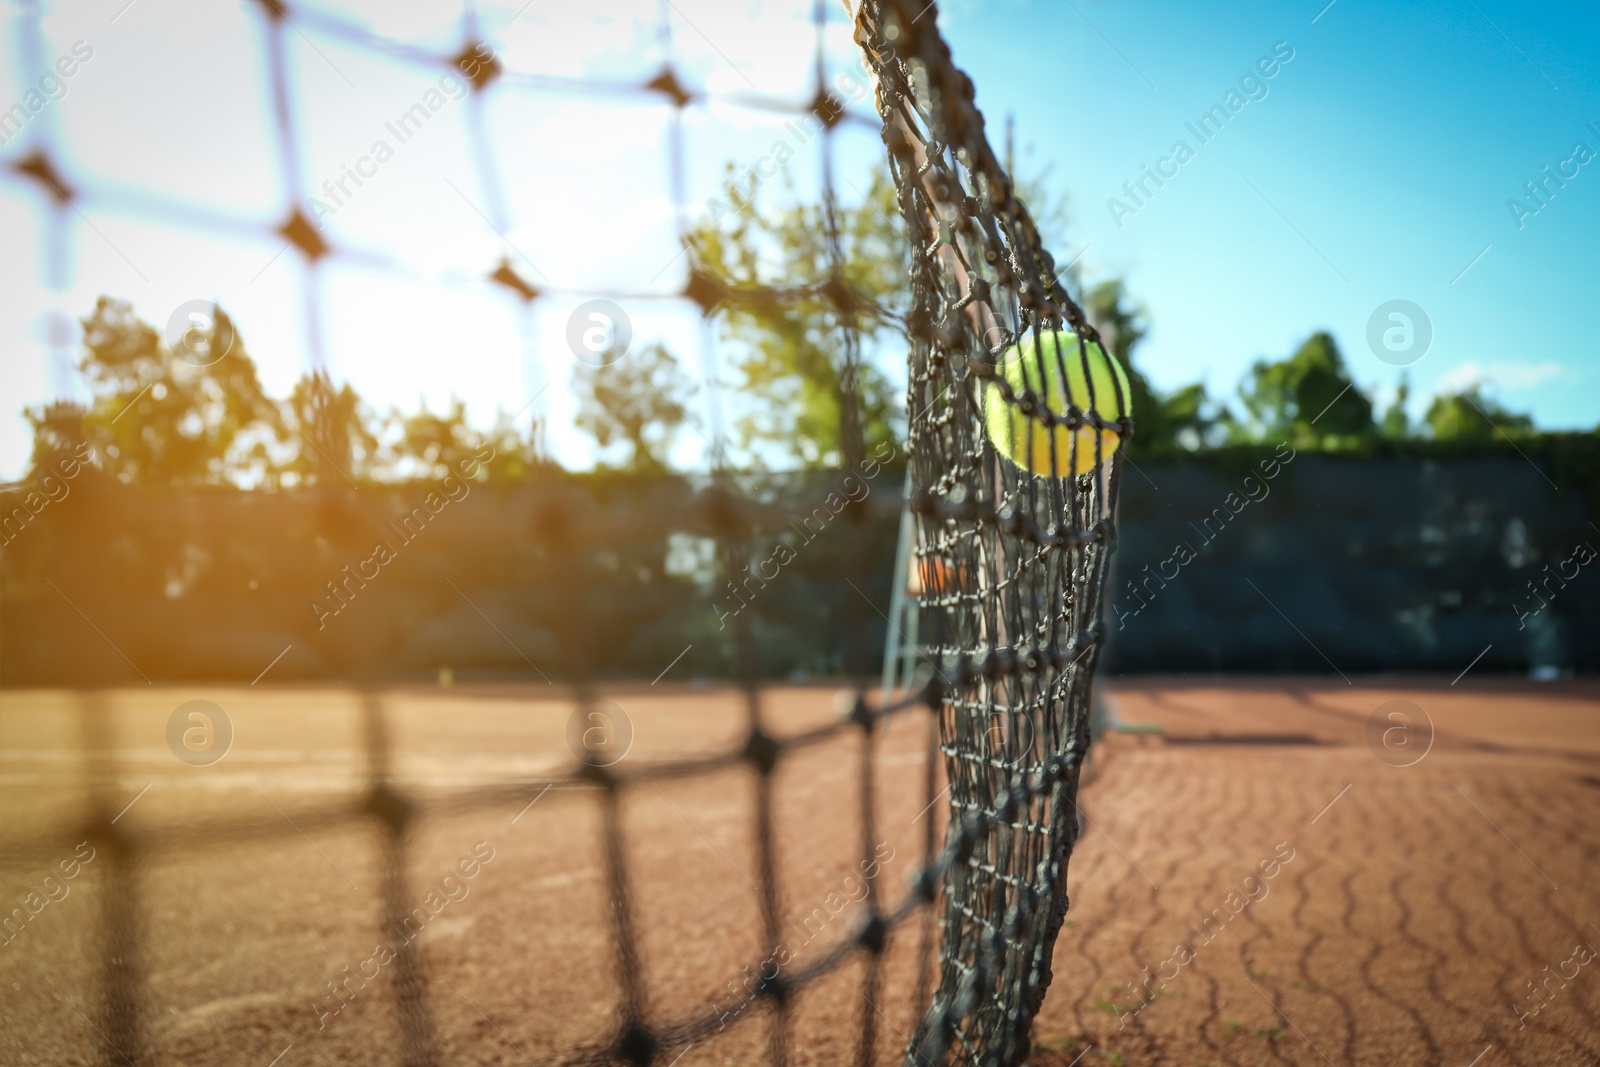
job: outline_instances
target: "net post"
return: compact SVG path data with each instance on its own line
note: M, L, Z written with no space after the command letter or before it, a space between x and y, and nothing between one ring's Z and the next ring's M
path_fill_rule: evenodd
M907 589L913 564L912 555L915 533L915 521L910 509L911 471L908 463L902 490L902 503L897 535L894 568L891 578L891 594L880 695L880 706L889 706L892 692L899 686L902 675L909 681L911 672L906 669L906 659L916 655L915 635L905 634L905 622L912 607ZM886 720L883 725L886 733L892 721Z

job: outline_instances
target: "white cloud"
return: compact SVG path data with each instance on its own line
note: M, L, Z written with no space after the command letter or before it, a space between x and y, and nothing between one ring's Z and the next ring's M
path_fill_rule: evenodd
M1578 378L1576 372L1557 362L1548 360L1535 363L1521 363L1505 361L1482 363L1475 360L1468 360L1454 367L1438 380L1435 388L1440 392L1455 392L1474 384L1492 385L1507 391L1530 389L1552 380Z

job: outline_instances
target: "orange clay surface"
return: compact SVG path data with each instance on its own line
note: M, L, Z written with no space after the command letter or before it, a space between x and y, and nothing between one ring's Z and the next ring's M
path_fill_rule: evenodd
M1055 979L1036 1029L1035 1067L1159 1064L1583 1065L1600 1059L1600 946L1600 685L1472 680L1452 686L1433 680L1137 680L1106 687L1124 731L1100 740L1082 804L1087 828L1070 866L1071 910L1055 954ZM328 984L371 966L382 923L382 839L372 820L328 818L359 798L367 780L359 699L345 690L192 688L110 692L97 725L73 693L0 693L0 913L27 919L0 938L0 1064L123 1063L103 1035L102 949L112 857L104 847L62 880L92 809L89 747L107 754L103 802L141 849L131 885L136 936L116 965L138 975L140 1064L390 1064L402 1061L391 964L355 991L338 1013ZM408 842L406 897L441 904L415 939L429 975L426 998L440 1064L545 1064L609 1032L619 1000L598 791L562 786L538 797L440 811L453 791L537 780L570 767L567 700L547 687L464 687L386 692L395 781L428 812ZM621 805L646 1011L653 1020L676 1020L728 995L763 953L751 771L744 765L624 791ZM858 734L786 756L773 783L784 945L802 969L851 933L863 890ZM858 958L807 988L791 1012L792 1064L852 1064L864 1013L877 1019L877 1062L897 1063L910 1027L919 926L896 934L875 994ZM732 749L743 735L744 699L736 691L661 685L607 691L635 727L628 765ZM894 723L879 748L874 841L883 900L900 900L930 817L923 780L924 721L919 714ZM233 749L207 768L181 764L166 747L167 717L188 699L214 700L233 720ZM708 1039L657 1061L684 1067L765 1062L770 1012L756 1005ZM834 720L832 688L767 689L762 707L774 731L788 735ZM1369 746L1368 717L1392 699L1411 700L1427 717L1382 721L1372 735L1393 766Z

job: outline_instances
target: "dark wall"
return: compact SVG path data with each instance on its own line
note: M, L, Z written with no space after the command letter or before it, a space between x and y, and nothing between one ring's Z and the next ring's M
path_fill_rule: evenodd
M1112 635L1106 665L1117 672L1355 672L1423 670L1457 674L1483 652L1473 671L1523 671L1542 666L1592 672L1600 667L1600 561L1580 562L1600 547L1595 508L1582 485L1552 486L1548 465L1536 465L1515 454L1451 459L1346 458L1294 453L1285 447L1279 461L1269 452L1201 463L1146 463L1124 474L1119 543L1105 618Z
M46 505L0 552L0 683L8 686L130 684L188 679L249 682L290 645L270 680L426 676L448 666L459 676L563 680L583 676L654 677L679 657L672 678L738 673L733 612L751 627L750 670L780 677L878 672L886 624L872 605L887 605L902 473L881 469L868 475L829 471L784 476L738 475L742 504L700 479L553 476L533 483L473 485L453 502L433 483L281 493L135 490L78 477L66 499ZM749 568L736 597L718 578L713 537L744 545ZM428 520L404 523L420 507Z
M0 684L78 686L186 680L249 682L280 655L269 680L424 677L447 665L460 677L654 677L681 655L670 677L733 676L739 668L731 611L750 624L750 669L769 678L876 672L882 652L903 472L884 468L868 476L837 471L735 476L755 504L726 504L704 479L633 479L559 475L534 483L474 485L407 540L394 525L439 488L433 484L279 493L134 490L78 476L66 495L6 534L0 557ZM1266 450L1221 453L1186 462L1145 462L1124 471L1120 540L1106 602L1107 668L1122 673L1439 671L1453 677L1481 654L1474 672L1600 668L1600 561L1580 564L1584 545L1600 548L1591 496L1562 469L1509 456L1353 459ZM721 534L743 545L752 571L735 596L718 576L710 539ZM395 552L364 585L347 578L383 542ZM1528 583L1544 583L1542 611ZM22 498L5 492L3 515Z

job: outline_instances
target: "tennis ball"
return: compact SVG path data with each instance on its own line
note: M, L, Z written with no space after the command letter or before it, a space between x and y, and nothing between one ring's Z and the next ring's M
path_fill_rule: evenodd
M1066 415L1068 402L1082 412L1095 411L1108 423L1132 412L1129 382L1121 365L1096 342L1089 342L1081 353L1077 334L1057 330L1040 332L1038 346L1031 333L1009 348L996 368L1018 399L1026 390L1057 415ZM1014 401L1008 401L997 384L990 382L985 387L985 421L987 433L997 450L1017 467L1035 474L1064 476L1087 473L1096 467L1096 435L1100 438L1100 458L1108 459L1120 444L1120 434L1111 428L1098 431L1087 423L1073 431L1063 424L1048 425L1036 414L1025 414ZM1075 464L1073 453L1073 433L1077 438ZM1093 386L1092 406L1089 384Z

